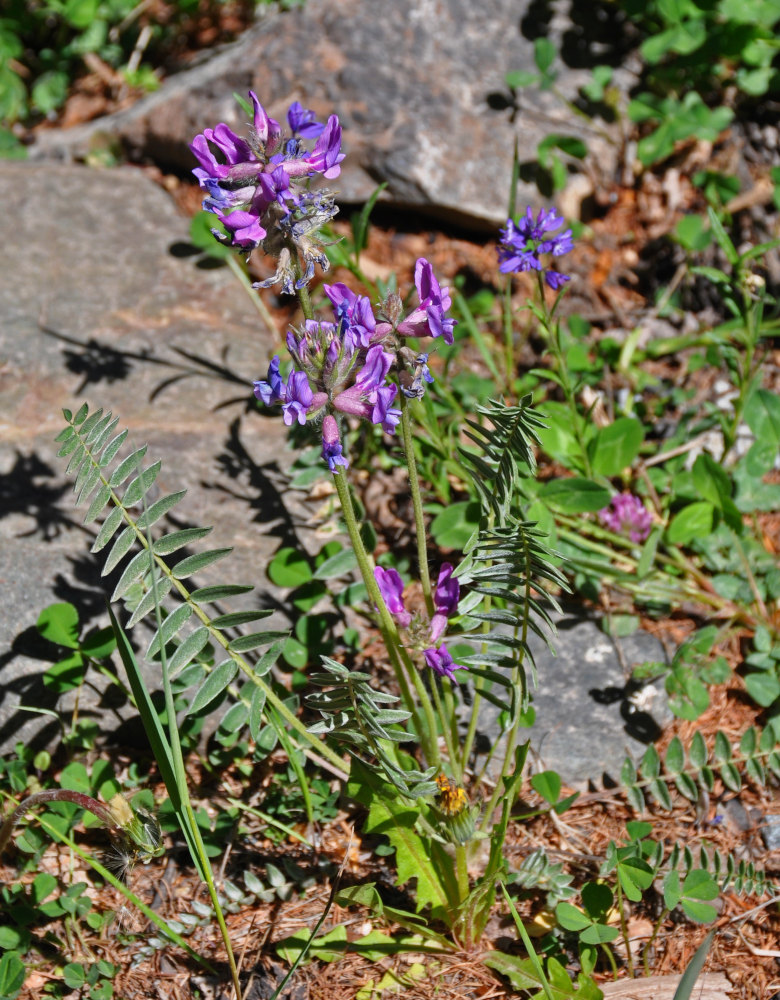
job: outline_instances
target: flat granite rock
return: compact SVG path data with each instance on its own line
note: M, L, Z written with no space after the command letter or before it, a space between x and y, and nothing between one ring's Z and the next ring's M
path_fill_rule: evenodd
M538 689L533 692L534 725L520 731L520 741L531 739L531 757L538 768L557 771L566 785L580 789L592 783L599 788L605 780L617 781L626 755L638 760L672 717L662 683L657 682L640 687L628 683L632 668L647 661L666 661L665 651L658 639L641 630L628 637L612 639L601 630L596 621L569 610L557 622L557 633L552 639L555 655L535 636L530 641L538 672ZM485 750L501 738L497 707L483 703L480 709L480 734Z
M381 199L391 205L461 224L492 229L504 220L516 141L523 170L517 204L542 204L533 176L537 145L551 134L584 140L590 165L604 178L616 167L621 140L618 127L576 113L572 107L594 64L619 66L627 44L618 14L603 4L589 17L578 3L534 4L527 0L393 0L309 0L291 10L270 12L232 44L209 54L203 62L166 80L159 90L126 110L74 129L42 131L30 151L33 157L84 156L107 136L118 137L134 158L150 158L163 167L190 171L196 163L187 146L196 134L223 121L236 131L246 131L245 117L231 95L253 89L271 115L283 122L288 106L297 99L323 119L337 113L344 128L342 174L332 185L342 203L364 203L380 182L388 184ZM554 63L555 89L530 87L513 94L506 82L507 72L537 73L533 43L540 36L550 37L564 56ZM632 81L621 69L619 86L626 90Z
M164 191L135 168L99 171L79 166L1 163L0 176L13 195L4 209L0 250L0 430L0 582L4 598L0 606L0 751L11 749L17 740L49 739L60 730L50 717L17 708L52 709L55 700L40 682L40 673L52 660L52 647L43 647L34 627L40 610L54 601L73 601L87 626L106 625L104 595L117 579L100 579L101 557L89 555L96 527L82 525L85 509L74 509L72 487L54 439L63 427L62 407L76 410L82 402L112 410L137 446L148 442L148 459L162 458L163 467L154 489L169 493L187 486L189 493L173 512L180 525L215 525L208 545L235 548L213 571L220 580L258 585L243 605L270 607L279 594L266 581L265 566L281 543L294 544L310 514L286 488L286 429L279 417L254 412L250 383L266 370L278 334L264 328L248 296L230 270L198 267L198 257L183 252L189 228ZM82 690L80 716L101 715L112 727L118 719L101 707L102 677L96 677L100 691ZM73 696L65 696L57 707L67 721ZM279 615L276 627L290 627Z

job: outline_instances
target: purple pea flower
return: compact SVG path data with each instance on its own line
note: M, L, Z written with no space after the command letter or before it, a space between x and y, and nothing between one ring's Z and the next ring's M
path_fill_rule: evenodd
M454 671L460 669L468 669L467 667L458 664L454 662L451 655L443 644L438 649L432 648L424 650L424 656L427 666L431 669L438 675L442 677L448 677L451 681L455 682Z
M335 472L338 466L348 467L348 461L343 455L337 423L334 417L329 414L324 417L322 427L323 457L327 462L331 472Z
M650 534L652 523L652 517L640 498L628 492L614 495L609 506L599 511L599 518L603 525L617 534L627 534L630 540L636 544L644 542Z
M448 288L441 288L433 272L431 264L424 258L418 258L415 268L415 285L420 302L419 306L397 326L397 332L403 336L426 337L443 337L445 343L451 345L454 340L453 330L458 321L445 316L446 311L452 306Z
M286 400L283 406L283 418L286 425L291 426L296 419L302 426L306 421L307 411L313 399L313 394L307 376L304 372L296 372L291 374L287 384Z
M332 285L324 284L323 290L332 303L334 315L342 330L342 338L346 349L353 351L360 347L368 348L373 334L376 328L376 322L368 296L358 296L342 283L336 283Z
M274 356L269 366L267 381L254 381L254 395L267 406L285 400L287 388L280 374L280 361L278 356Z
M399 574L394 568L386 569L377 566L374 570L374 575L383 599L389 612L393 615L399 628L407 628L411 621L411 615L405 608L403 602L403 583Z
M316 139L323 131L326 126L316 121L314 112L303 108L300 102L296 101L290 106L287 116L288 123L293 134L297 134L306 139Z
M448 563L444 563L441 568L433 597L435 612L431 620L430 631L430 641L435 642L440 639L446 627L447 621L457 610L460 592L459 580L452 575L454 567Z

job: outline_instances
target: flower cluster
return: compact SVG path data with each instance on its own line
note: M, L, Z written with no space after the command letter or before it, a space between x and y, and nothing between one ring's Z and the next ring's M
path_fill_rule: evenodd
M550 254L555 257L562 256L574 248L570 228L556 235L552 234L564 224L564 220L553 210L540 209L535 220L530 205L525 214L516 222L509 218L505 228L501 230L501 241L498 248L499 269L502 273L519 272L534 270L541 272L548 286L557 292L570 278L566 275L544 267L539 255Z
M650 534L652 523L652 517L640 498L628 492L624 492L613 496L609 506L599 511L599 519L605 527L618 534L627 534L630 540L637 544L644 542Z
M454 662L447 648L440 641L445 632L448 618L456 614L460 593L458 578L453 576L452 564L443 563L433 595L434 613L429 621L414 620L410 612L406 610L403 600L403 581L395 569L375 568L374 575L387 608L400 628L409 630L421 649L427 666L440 676L454 680L454 670L467 668Z
M342 283L322 286L332 306L333 321L307 320L300 330L287 332L287 344L294 366L286 380L281 375L279 356L272 358L266 379L254 382L254 394L266 405L281 403L285 423L289 425L322 419L323 455L332 471L347 464L342 451L336 414L355 416L380 425L388 433L393 433L401 418L401 411L393 407L399 387L388 378L392 369L400 367L399 377L405 395L418 398L424 394L424 383L434 381L427 364L428 356L397 345L399 336L441 337L448 343L452 343L454 322L445 315L450 305L448 290L440 288L429 262L421 258L416 263L415 282L420 304L406 318L402 317L400 303L393 303L385 310L394 320L376 319L368 297L357 295Z
M249 138L239 137L224 122L196 136L189 147L200 164L193 172L207 193L202 206L219 219L227 233L212 230L219 240L248 253L259 247L278 261L275 275L258 285L264 288L279 281L287 295L306 285L313 276L316 263L326 272L329 263L317 235L318 230L338 212L329 191L311 192L310 180L318 174L332 180L340 174L341 127L336 116L330 116L325 125L316 121L313 114L296 102L290 107L287 117L292 136L284 139L279 122L269 117L254 92L249 92L253 108L253 127ZM307 151L302 140L316 140L312 149Z

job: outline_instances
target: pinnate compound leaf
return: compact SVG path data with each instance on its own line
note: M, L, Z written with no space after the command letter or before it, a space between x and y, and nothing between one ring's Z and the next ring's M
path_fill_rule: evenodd
M169 592L172 586L172 581L161 573L156 571L157 581L153 589L149 583L150 588L140 601L136 606L127 624L128 629L132 628L141 620L155 608L156 604L160 602Z
M162 462L158 460L130 481L122 499L123 506L127 507L131 507L140 502L156 479L161 467Z
M191 598L195 603L202 604L219 601L235 596L251 592L255 588L251 585L226 584L222 585L213 585L200 588L191 593Z
M175 578L181 580L193 575L208 566L223 558L232 552L232 547L210 550L187 557L176 564L172 571Z
M109 481L110 486L115 489L123 483L131 474L140 468L140 464L147 451L147 446L144 445L125 458L116 468Z
M183 669L202 651L209 641L209 631L205 626L201 626L185 638L173 654L168 663L168 669L171 677Z
M210 526L201 528L190 528L182 529L160 537L153 543L153 550L155 554L161 556L170 554L201 538L206 536L213 530Z
M119 507L115 507L109 512L100 529L91 549L92 554L99 552L110 542L123 520L123 510Z
M281 632L277 630L269 630L269 631L254 633L247 635L241 636L231 641L228 647L229 651L239 653L251 650L281 638L286 638L287 633Z
M84 518L83 524L88 524L97 519L102 512L109 501L111 496L111 488L107 485L103 485L95 495L89 508Z
M161 642L167 644L191 617L193 610L188 604L183 604L178 607L163 620L161 626L151 640L146 653L146 658L151 659L159 654Z
M150 561L151 557L147 549L144 548L140 551L132 558L123 571L115 587L112 595L110 599L113 602L124 596L137 580L141 579L150 567Z
M194 714L199 712L211 703L222 694L235 677L238 671L238 665L232 658L218 664L205 679L196 692L189 707L189 713Z
M115 457L130 432L126 429L122 431L105 446L99 458L98 463L101 468L106 467Z
M271 609L258 609L254 610L239 611L218 616L211 620L211 625L218 629L224 629L237 627L244 624L263 619L268 617L273 613Z
M153 525L179 503L182 498L186 495L186 490L182 490L161 497L144 510L137 520L137 525L140 529L145 530Z
M106 559L101 575L106 576L117 566L131 548L136 538L136 534L132 526L128 525L116 539ZM115 508L119 512L121 520L121 508ZM95 544L100 540L100 532ZM93 546L93 551L96 551L95 546Z

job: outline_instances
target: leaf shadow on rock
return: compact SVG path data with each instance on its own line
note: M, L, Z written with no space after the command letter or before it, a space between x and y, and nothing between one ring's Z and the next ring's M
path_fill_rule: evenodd
M134 371L137 364L155 365L173 370L173 374L160 382L150 391L149 402L153 401L168 388L184 379L195 376L215 379L221 382L241 385L246 391L239 397L220 402L219 408L246 400L247 408L251 406L252 398L248 388L253 380L236 372L227 365L225 358L230 345L223 346L221 359L217 361L172 345L171 350L190 364L178 360L155 356L151 351L144 349L140 351L119 350L111 344L92 338L82 340L46 326L40 326L41 332L63 343L63 354L66 369L81 378L81 382L74 391L74 395L80 395L87 386L103 383L112 384L129 378Z
M72 712L72 694L63 703L56 690L44 683L43 677L47 668L69 653L67 649L42 638L35 625L23 628L13 639L8 650L0 654L0 745L10 747L14 737L36 715L21 707L26 706L58 712L61 723L50 717L43 723L29 742L34 748L57 747ZM105 624L106 599L121 571L121 567L106 577L101 577L99 558L86 554L82 556L67 556L71 565L70 574L56 573L52 587L53 602L69 602L78 610L81 638L91 629ZM103 734L126 724L119 712L128 704L125 692L115 684L108 682L95 669L87 671L84 684L88 691L79 695L79 719L94 719ZM40 669L31 670L29 665L20 668L14 661L20 658L40 664ZM7 711L7 698L15 695L20 707Z
M79 527L78 523L63 512L59 504L70 485L63 482L52 467L34 452L26 455L16 449L14 465L8 471L0 475L0 519L16 515L25 515L35 520L35 526L28 531L20 532L17 537L29 537L38 533L44 541L50 541L60 536L64 530Z
M252 522L266 525L268 535L280 538L281 545L298 546L302 544L297 529L305 524L293 516L285 505L283 497L288 488L288 478L275 458L259 466L246 449L241 439L242 424L240 416L231 422L223 451L215 457L218 465L228 478L246 484L241 492L218 483L201 483L207 489L216 489L245 502L253 513Z

